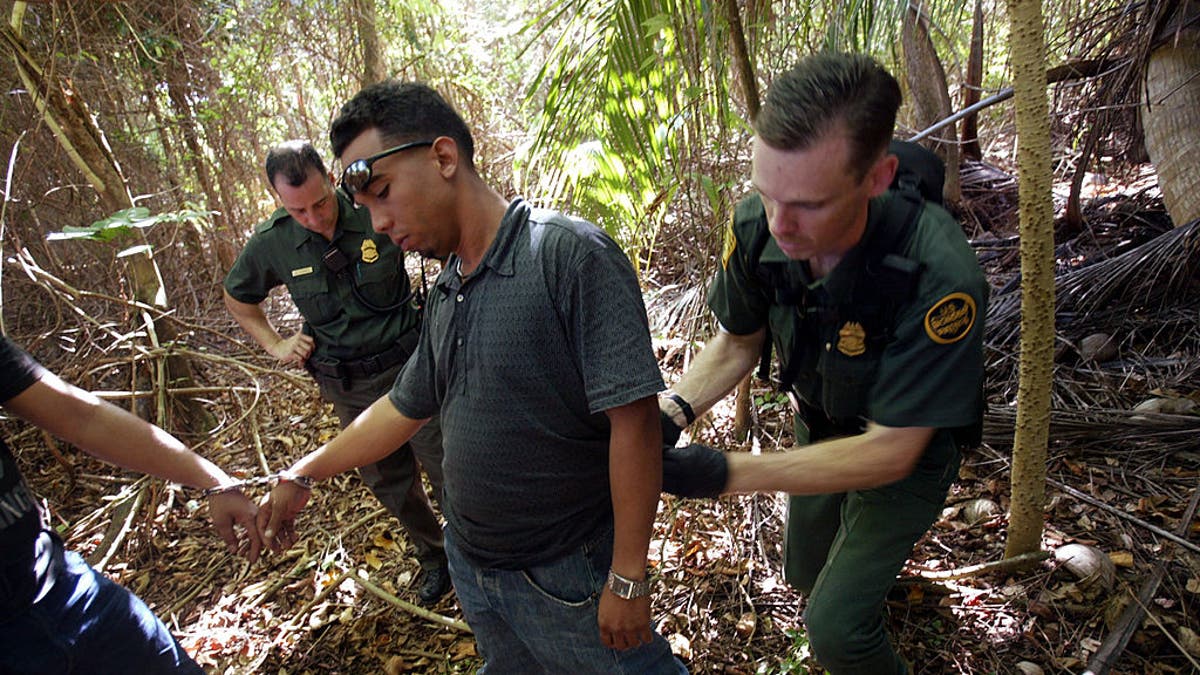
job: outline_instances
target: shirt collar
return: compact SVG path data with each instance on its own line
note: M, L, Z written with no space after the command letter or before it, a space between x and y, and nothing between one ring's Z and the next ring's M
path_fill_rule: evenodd
M471 276L476 276L485 268L503 276L512 276L515 269L515 257L518 250L517 242L531 213L531 208L522 198L516 198L509 205L503 217L495 238L485 253L483 258ZM461 285L457 271L460 261L459 257L452 253L447 259L443 267L443 271L436 285L445 292L458 289Z
M867 243L877 237L883 224L879 215L887 212L887 200L891 198L888 192L869 201L867 222L863 236L857 244L846 252L839 264L828 274L820 279L813 281L806 263L789 259L779 247L773 236L769 237L760 259L763 263L785 263L794 270L810 289L823 287L835 298L849 299L858 276L858 268Z
M339 189L335 189L334 194L338 204L338 217L331 243L337 241L343 232L371 233L370 217L365 208L356 209L348 197ZM293 226L293 244L297 249L310 241L315 240L322 244L326 244L324 238L302 226L292 218Z
M826 287L834 298L847 302L851 301L854 290L868 245L881 236L881 229L889 225L881 217L888 212L887 201L891 198L887 192L870 200L868 207L868 216L863 235L859 242L847 252L839 263L824 280Z

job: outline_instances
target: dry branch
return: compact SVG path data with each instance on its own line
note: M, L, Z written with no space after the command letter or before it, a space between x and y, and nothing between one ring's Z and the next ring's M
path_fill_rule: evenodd
M1167 560L1160 559L1151 575L1132 602L1128 604L1113 628L1090 661L1084 675L1106 675L1117 660L1140 625L1148 604L1151 602L1166 572ZM1176 534L1182 535L1186 534L1200 504L1200 488L1193 489L1193 495L1182 519L1176 529ZM1180 650L1191 660L1186 650ZM1197 665L1193 659L1193 666Z
M998 560L972 565L950 570L936 571L921 571L914 577L900 578L899 583L930 582L951 581L980 575L992 572L1008 572L1023 569L1050 557L1050 553L1046 551L1036 551Z
M145 498L149 478L142 477L130 489L137 489L133 494L128 494L117 502L113 518L102 541L89 558L89 563L98 571L102 571L112 557L119 549L121 544L128 534Z
M397 607L418 617L425 619L441 626L452 628L461 632L470 633L472 632L467 624L425 609L421 607L398 598L375 585L358 574L350 574L350 578L362 586L366 590Z
M1081 500L1162 537L1170 540L1200 555L1200 547L1178 535L1174 534L1107 504L1076 489L1051 479L1047 479L1048 483L1076 498ZM1184 520L1185 525L1192 519L1189 517Z

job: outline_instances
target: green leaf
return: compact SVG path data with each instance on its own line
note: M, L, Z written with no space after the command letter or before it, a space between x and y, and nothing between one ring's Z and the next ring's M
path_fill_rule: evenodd
M117 240L131 233L133 228L146 228L164 222L187 223L205 220L212 212L188 209L152 215L147 208L139 206L121 210L106 218L96 221L87 227L65 226L62 231L48 234L47 241L54 241L76 239L87 239L104 242Z

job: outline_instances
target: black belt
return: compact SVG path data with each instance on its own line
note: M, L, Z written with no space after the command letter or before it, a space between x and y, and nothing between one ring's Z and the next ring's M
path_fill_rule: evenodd
M383 372L407 360L415 348L418 336L418 330L409 330L393 346L381 352L368 356L344 360L332 358L311 358L306 361L306 367L312 374L343 379L369 377Z

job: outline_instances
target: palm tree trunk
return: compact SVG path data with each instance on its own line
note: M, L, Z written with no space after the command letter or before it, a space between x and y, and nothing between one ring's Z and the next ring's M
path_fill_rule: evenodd
M732 45L736 71L739 75L749 116L752 122L756 117L760 107L760 100L754 66L750 59L742 23L736 0L724 0L723 4L732 39ZM734 436L740 440L744 440L748 437L751 421L751 390L753 373L748 373L739 383L736 389L734 424Z
M1011 499L1005 557L1010 557L1039 550L1042 537L1054 334L1053 209L1051 190L1051 160L1043 20L1040 0L1009 0L1010 42L1019 147L1017 160L1019 177L1020 254L1022 279L1021 332L1017 414L1011 480Z
M1186 28L1168 31L1162 37L1162 45L1152 52L1148 61L1142 115L1146 149L1157 171L1165 205L1176 226L1182 226L1200 217L1200 30L1194 22L1180 21ZM1193 1L1180 3L1176 18L1200 16L1200 2Z
M947 119L952 114L952 103L949 95L945 70L935 50L929 32L929 22L916 5L910 3L906 9L902 29L902 39L906 78L917 115L920 128L927 128L939 121ZM955 123L950 123L933 138L931 148L944 162L946 166L943 194L944 200L948 205L956 205L961 201L960 156Z

